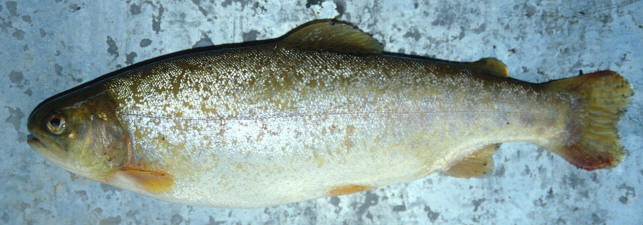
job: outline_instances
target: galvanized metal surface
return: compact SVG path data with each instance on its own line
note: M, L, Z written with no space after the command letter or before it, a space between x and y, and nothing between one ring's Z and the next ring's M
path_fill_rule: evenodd
M194 0L190 2L158 1L0 1L0 118L4 122L0 132L4 142L0 152L4 158L0 168L0 224L222 224L337 224L341 223L408 224L444 223L459 224L526 224L635 224L643 222L643 200L640 195L643 188L642 117L643 57L643 2L617 0L595 1L476 1L462 2L424 1L374 1L350 2L341 0L300 2L228 0L216 3ZM624 162L616 168L591 172L576 169L560 158L529 143L505 143L495 157L496 167L492 176L473 179L458 179L436 174L408 184L392 185L356 194L259 209L222 209L171 204L118 189L74 175L46 161L30 149L26 142L26 119L33 107L45 98L103 74L142 60L193 47L264 39L278 37L298 25L313 19L335 17L352 22L384 43L387 51L426 56L459 61L470 61L485 57L497 57L508 65L511 77L537 82L605 69L617 70L631 82L637 94L619 126L622 143L629 152Z

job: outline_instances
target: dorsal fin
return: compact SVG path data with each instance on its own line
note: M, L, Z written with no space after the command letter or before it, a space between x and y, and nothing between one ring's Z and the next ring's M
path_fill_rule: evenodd
M282 37L282 38L277 44L282 47L305 49L316 49L357 54L380 54L382 51L382 44L368 34L360 30L354 26L346 22L331 20L315 20L304 24L294 29Z
M497 59L493 58L484 58L479 60L468 65L467 67L477 73L481 74L485 74L491 76L501 77L505 78L508 77L509 73L506 65Z
M492 156L496 152L500 145L501 144L494 144L483 147L483 148L472 153L461 160L452 166L446 171L444 173L449 176L455 177L466 178L476 177L485 175L493 171L494 164Z

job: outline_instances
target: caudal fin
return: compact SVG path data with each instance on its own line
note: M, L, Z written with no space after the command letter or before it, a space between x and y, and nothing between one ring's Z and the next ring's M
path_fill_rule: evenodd
M578 98L578 102L573 104L572 109L575 113L567 127L567 131L570 135L568 140L554 146L545 146L579 168L590 170L613 167L619 164L624 158L625 150L619 143L619 138L616 126L621 116L630 102L630 98L634 93L628 81L617 73L612 71L600 71L575 77L551 81L544 84L546 88L552 91L571 93Z

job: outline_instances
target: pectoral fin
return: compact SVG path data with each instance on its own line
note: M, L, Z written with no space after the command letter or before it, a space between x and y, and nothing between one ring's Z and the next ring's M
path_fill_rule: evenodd
M464 158L460 161L444 172L445 174L453 177L468 178L482 176L488 174L493 171L493 167L494 165L492 157L497 150L501 144L492 144L494 145L489 145L479 150L472 153Z
M173 177L169 174L163 172L142 170L134 168L123 168L116 173L113 179L110 183L114 185L130 189L140 190L155 194L163 193L168 191L174 183Z

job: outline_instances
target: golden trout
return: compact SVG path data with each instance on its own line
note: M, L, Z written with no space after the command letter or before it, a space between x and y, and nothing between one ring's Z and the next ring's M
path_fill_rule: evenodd
M629 83L616 72L602 71L540 84L534 84L509 78L507 68L499 60L488 58L470 63L458 63L383 52L379 42L347 23L329 20L319 20L304 24L280 38L234 47L204 48L170 55L146 62L109 74L48 99L35 108L28 120L29 144L43 157L72 172L94 180L171 202L220 207L260 207L357 192L379 186L416 180L434 172L442 172L453 177L473 177L486 174L493 169L492 156L500 143L523 141L534 143L559 155L577 167L588 170L614 167L623 160L625 149L619 144L616 125L633 92Z

